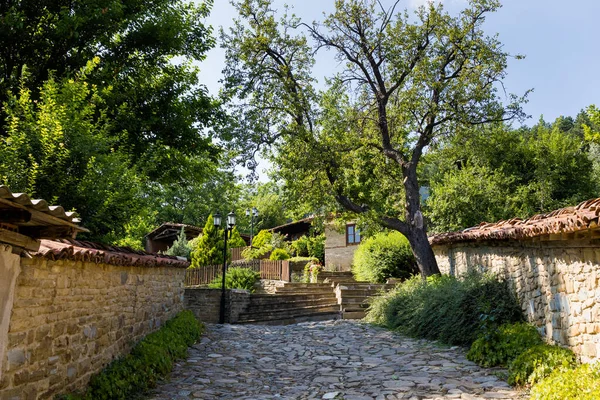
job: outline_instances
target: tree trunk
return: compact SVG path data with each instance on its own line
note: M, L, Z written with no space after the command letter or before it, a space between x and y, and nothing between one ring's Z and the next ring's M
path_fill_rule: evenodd
M427 277L433 275L440 274L436 259L430 244L425 230L416 228L411 225L411 233L409 238L408 238L419 269L423 277Z
M420 208L420 197L419 188L416 171L416 166L411 165L403 169L405 193L406 193L406 203L405 214L409 232L407 236L417 263L417 265L423 277L426 277L437 274L441 274L427 235L424 225L423 217Z

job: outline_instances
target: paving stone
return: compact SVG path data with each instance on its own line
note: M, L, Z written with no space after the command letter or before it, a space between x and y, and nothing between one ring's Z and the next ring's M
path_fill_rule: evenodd
M305 323L283 326L241 325L208 325L206 334L199 343L190 348L188 361L177 363L168 381L161 383L148 397L152 400L190 399L219 399L344 399L348 400L399 399L428 400L445 399L526 399L528 394L514 390L495 375L501 371L481 368L466 359L464 348L443 346L438 343L407 338L384 329L355 321L342 320Z

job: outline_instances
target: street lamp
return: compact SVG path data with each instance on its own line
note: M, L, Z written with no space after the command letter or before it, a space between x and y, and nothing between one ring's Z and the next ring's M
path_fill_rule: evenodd
M252 207L252 210L246 209L245 213L247 217L251 217L251 229L250 242L250 246L252 246L253 236L253 227L255 218L258 216L258 211L256 207Z
M227 226L224 227L224 240L223 257L222 280L222 288L220 308L220 314L219 323L222 324L225 322L225 279L227 267L227 243L228 235L231 231L235 225L236 219L235 215L232 210L227 216ZM221 215L217 212L214 217L214 226L218 229L221 225Z

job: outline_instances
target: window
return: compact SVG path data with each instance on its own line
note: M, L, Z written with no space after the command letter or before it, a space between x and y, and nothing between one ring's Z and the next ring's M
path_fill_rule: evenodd
M348 245L352 245L359 244L361 240L361 236L360 231L356 226L355 224L348 224L346 227L346 244Z

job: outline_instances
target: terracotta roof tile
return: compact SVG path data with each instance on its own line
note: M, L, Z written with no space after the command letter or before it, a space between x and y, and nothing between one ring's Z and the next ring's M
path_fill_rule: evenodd
M54 260L60 260L64 259L76 261L81 261L119 265L150 267L164 267L187 268L190 262L181 260L176 257L164 255L159 255L136 250L126 247L120 247L100 244L92 242L69 239L62 239L60 240L41 240L41 245L39 250L32 255Z
M600 209L600 198L585 201L574 207L567 207L544 214L538 214L524 220L515 218L494 223L482 223L478 226L469 228L462 231L445 233L432 236L428 239L432 245L439 245L460 242L488 240L515 240L532 238L544 235L554 235L574 233L591 229L598 229Z

